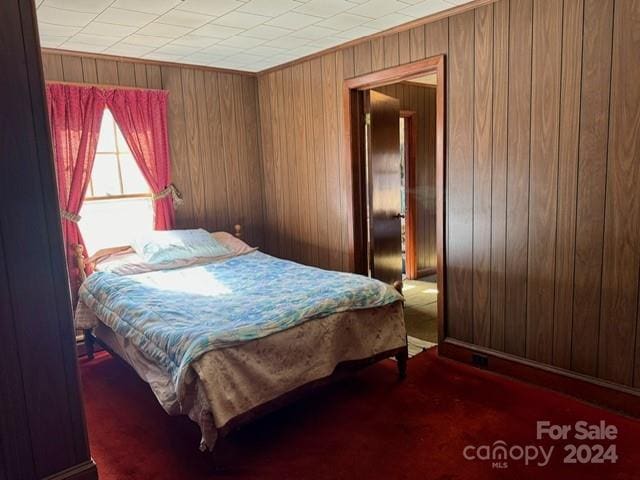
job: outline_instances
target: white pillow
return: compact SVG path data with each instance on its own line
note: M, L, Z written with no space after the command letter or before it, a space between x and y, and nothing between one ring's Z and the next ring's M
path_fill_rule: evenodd
M153 231L138 238L132 243L132 247L139 256L146 262L152 264L165 263L173 261L198 257L204 257L211 258L228 254L228 249L213 238L209 233L202 229L193 230L179 230Z

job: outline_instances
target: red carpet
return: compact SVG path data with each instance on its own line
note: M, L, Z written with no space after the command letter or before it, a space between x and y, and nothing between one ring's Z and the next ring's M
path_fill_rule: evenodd
M166 415L147 386L123 363L104 354L92 362L80 361L92 453L97 463L101 480L259 479L263 480L302 479L519 479L640 479L640 422L577 401L568 397L501 377L437 357L433 350L409 360L408 379L401 383L397 382L395 362L387 361L364 370L352 379L322 390L315 395L252 424L229 437L214 456L198 452L199 430L188 419ZM462 450L468 445L490 445L499 440L505 441L509 447L531 445L556 446L548 466L524 465L522 460L509 460L506 469L492 468L491 461L465 460ZM536 423L539 419L572 426L579 420L597 423L602 420L618 428L618 438L613 441L536 441ZM617 464L563 464L566 443L617 445Z

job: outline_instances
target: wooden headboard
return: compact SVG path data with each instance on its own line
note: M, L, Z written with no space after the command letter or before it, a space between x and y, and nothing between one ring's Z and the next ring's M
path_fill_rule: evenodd
M113 247L106 249L102 249L92 256L88 258L85 258L83 245L75 244L71 247L73 252L74 262L79 273L80 283L84 282L87 277L87 272L86 274L87 267L94 267L96 262L107 255L125 251L130 249L130 246L125 246ZM237 238L242 239L242 225L238 224L234 224L234 231L233 235Z

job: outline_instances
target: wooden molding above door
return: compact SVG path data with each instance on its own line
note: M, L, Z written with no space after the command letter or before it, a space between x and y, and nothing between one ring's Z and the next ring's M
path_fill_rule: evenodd
M364 183L366 179L364 172L364 157L361 146L361 126L358 120L362 107L362 91L368 89L414 79L429 73L435 73L437 78L436 103L436 246L438 298L437 302L438 318L438 341L442 342L446 336L445 288L446 284L444 261L445 248L444 227L445 212L444 195L445 152L444 147L445 117L445 55L439 55L422 60L370 73L345 80L343 84L343 155L353 172L353 206L354 264L356 273L364 273L362 265L366 265L367 252L366 231L366 217L363 212L366 202Z

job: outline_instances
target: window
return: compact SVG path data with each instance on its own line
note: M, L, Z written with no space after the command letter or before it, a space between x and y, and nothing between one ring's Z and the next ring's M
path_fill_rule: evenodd
M122 134L109 110L105 109L100 131L98 145L90 182L80 214L82 218L79 224L89 255L103 248L130 244L132 239L145 232L153 230L153 209L151 191L134 159Z

